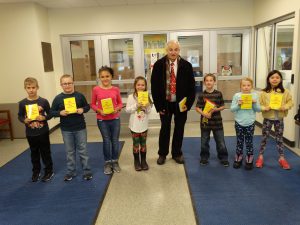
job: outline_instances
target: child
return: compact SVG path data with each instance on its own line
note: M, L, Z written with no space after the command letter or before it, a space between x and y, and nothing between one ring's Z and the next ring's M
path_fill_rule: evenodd
M54 175L53 170L53 166L50 148L49 131L47 120L51 119L51 115L49 114L50 106L48 101L42 97L38 96L37 92L39 88L38 82L35 78L29 77L24 80L24 87L29 97L23 99L19 103L19 108L18 117L19 121L25 124L26 130L26 137L30 147L31 153L31 161L33 166L32 171L32 182L37 182L40 177L40 172L41 168L40 159L41 158L45 167L44 171L44 175L41 180L45 182L50 180ZM37 115L33 118L34 114L29 112L35 108Z
M253 82L251 78L243 78L240 83L241 92L236 93L233 97L231 107L231 111L234 112L235 120L235 127L237 139L236 154L234 163L232 168L240 168L242 164L243 157L243 153L244 139L247 151L245 169L250 171L253 167L253 135L254 135L256 112L260 112L260 106L258 102L258 95L252 91L253 86Z
M88 163L87 138L87 134L86 125L83 113L89 112L90 107L85 98L81 93L75 91L74 88L73 79L71 75L66 74L61 76L60 82L63 92L56 96L52 104L51 110L51 114L56 117L60 117L60 122L61 130L66 151L67 163L67 172L64 177L64 181L71 181L76 175L76 151L78 151L83 171L83 179L88 180L92 180L92 174L91 169Z
M221 92L214 89L215 81L216 83L216 78L214 74L206 74L204 77L204 84L206 88L204 92L200 93L197 102L196 107L196 111L201 114L201 149L200 158L201 156L200 165L207 165L210 154L209 151L210 132L212 131L216 143L216 147L218 154L218 158L225 168L229 166L227 149L225 144L223 127L221 113L220 113L224 108L224 101ZM210 103L215 106L211 110L207 112L203 111L205 106Z
M131 114L129 122L129 127L132 135L133 143L134 166L136 171L148 170L148 165L146 161L146 142L148 126L148 115L151 111L151 101L148 95L148 103L144 105L138 102L138 92L147 91L147 82L145 78L141 76L135 78L134 85L134 93L128 96L126 107L126 112ZM141 154L141 160L139 159Z
M276 70L272 70L268 75L266 80L267 84L266 88L262 90L259 98L261 106L262 114L263 118L262 139L258 158L256 162L256 168L263 168L263 155L266 145L266 141L270 133L272 126L274 125L277 147L279 154L279 164L282 168L287 170L291 168L289 164L284 157L283 142L283 137L284 125L283 118L287 116L288 110L292 108L293 104L291 95L287 89L284 89L282 82L282 76L280 72ZM281 103L279 108L275 107L270 107L271 97L274 97L275 95L279 96Z
M100 85L93 88L91 106L93 110L97 113L97 123L103 139L103 151L105 163L104 166L104 174L108 175L114 172L120 173L121 169L118 163L119 140L120 128L120 112L122 108L122 101L119 88L111 85L114 72L112 68L105 66L100 68L98 72L100 80ZM108 109L103 108L104 100L108 100L111 104L108 104ZM110 112L104 112L110 108Z

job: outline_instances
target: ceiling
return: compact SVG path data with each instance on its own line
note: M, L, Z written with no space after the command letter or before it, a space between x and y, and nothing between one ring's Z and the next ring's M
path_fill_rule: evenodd
M111 6L115 6L120 5L118 6L127 5L138 5L159 4L165 4L180 3L213 2L221 2L232 1L234 0L0 0L0 5L3 3L19 3L34 2L39 4L47 8L66 8L87 7L92 7ZM234 1L239 1L240 0L236 0Z

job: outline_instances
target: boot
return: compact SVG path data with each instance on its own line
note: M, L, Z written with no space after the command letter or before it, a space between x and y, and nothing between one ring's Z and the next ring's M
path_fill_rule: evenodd
M149 168L149 167L146 161L146 152L141 152L141 166L142 170L148 170Z
M134 157L134 166L136 171L141 171L142 170L139 156L139 152L135 153L133 153Z

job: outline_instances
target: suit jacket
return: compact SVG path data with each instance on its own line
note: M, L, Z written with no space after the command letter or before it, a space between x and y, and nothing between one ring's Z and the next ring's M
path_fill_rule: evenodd
M190 110L194 102L195 98L195 82L192 65L187 61L182 58L179 58L178 63L176 81L176 102L178 103L185 97L187 97L186 105L188 110ZM151 81L151 92L156 110L159 112L163 110L167 110L167 105L168 101L166 99L166 60L168 60L167 56L160 59L154 64L152 72Z

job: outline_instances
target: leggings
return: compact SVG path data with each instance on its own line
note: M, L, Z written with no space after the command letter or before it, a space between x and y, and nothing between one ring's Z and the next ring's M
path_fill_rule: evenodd
M146 152L147 149L146 148L147 131L147 130L141 133L136 133L132 131L131 131L133 142L133 153Z
M282 156L284 155L283 144L283 137L284 125L283 120L274 120L264 119L263 122L262 135L262 139L259 153L262 154L264 153L266 146L266 142L268 137L269 137L272 126L274 123L275 134L275 138L277 145L276 145L280 156Z
M252 162L253 156L253 141L254 129L255 125L253 124L249 126L242 126L236 122L235 123L235 128L237 137L236 156L236 161L240 161L242 159L244 143L245 141L245 144L247 152L247 159L246 157L247 162Z

